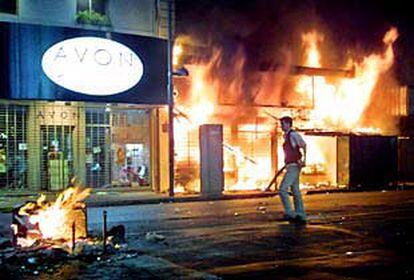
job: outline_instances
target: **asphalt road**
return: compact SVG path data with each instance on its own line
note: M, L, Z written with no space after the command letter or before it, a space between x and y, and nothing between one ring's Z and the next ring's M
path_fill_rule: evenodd
M99 234L101 228L102 211L107 209L109 227L122 224L126 227L129 247L143 252L139 257L120 262L112 262L108 265L98 265L90 269L101 270L101 276L110 269L112 277L119 274L125 279L133 278L178 279L212 278L237 279L244 278L273 279L414 279L413 259L414 239L414 191L410 191L368 192L307 195L304 199L309 218L308 224L304 226L278 221L282 216L282 207L277 197L271 198L232 200L208 202L176 203L88 209L88 224L91 233ZM79 276L83 273L82 269L77 271Z

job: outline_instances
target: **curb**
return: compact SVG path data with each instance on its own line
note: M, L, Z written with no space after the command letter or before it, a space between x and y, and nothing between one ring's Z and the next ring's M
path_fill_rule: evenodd
M196 202L207 201L229 200L244 199L249 199L270 197L277 196L279 192L262 192L243 194L226 194L218 196L202 196L204 195L188 197L174 197L148 198L124 199L104 201L86 201L86 206L94 208L101 207L110 207L123 206L140 205L153 204L174 203ZM412 188L399 189L391 188L383 188L382 190L376 189L361 190L359 189L336 189L314 190L305 191L304 194L309 195L319 194L338 193L370 192L371 191L402 191L412 189ZM14 206L7 206L3 207L0 207L0 212L7 213L12 212ZM24 197L19 195L17 197ZM6 197L12 197L11 196L4 196Z
M204 196L182 197L175 197L171 198L167 197L163 198L139 199L124 199L105 201L86 201L86 206L94 208L99 207L112 207L121 206L142 205L151 204L174 203L196 202L207 201L229 200L244 199L251 199L255 198L272 197L278 194L274 192L261 192L263 193L243 194L236 194L217 196ZM14 206L8 206L0 208L0 212L7 213L12 212Z
M272 197L278 194L274 192L263 192L265 193L245 194L233 195L211 196L184 197L163 198L147 199L137 199L125 200L103 201L96 201L86 202L87 207L105 207L120 206L141 205L150 204L173 203L198 202L205 201L231 200L240 199L249 199L267 197Z

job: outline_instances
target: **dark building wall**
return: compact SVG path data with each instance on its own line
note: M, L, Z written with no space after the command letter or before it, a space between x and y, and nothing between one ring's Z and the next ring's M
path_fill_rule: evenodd
M414 182L414 139L412 138L401 138L403 139L399 139L399 180L403 182Z
M414 115L414 86L408 86L408 111L409 115Z
M350 138L350 162L349 167L350 177L349 182L350 188L377 189L383 188L395 183L398 178L398 154L397 137L379 136L360 136L352 135Z
M103 28L111 31L135 34L166 37L166 19L167 15L166 0L138 0L130 1L108 0L101 0L97 1L93 1L93 9L102 14L106 14L109 18L112 26ZM8 21L59 26L80 27L91 29L97 28L100 29L103 27L90 25L86 26L76 23L76 15L78 11L89 7L88 0L16 0L16 13L11 13L13 7L9 5L0 6L0 21Z
M110 17L113 27L122 30L138 30L143 33L152 34L150 33L156 34L156 18L155 20L156 12L156 6L153 4L157 1L150 0L130 1L125 1L113 0L108 2L108 13Z
M38 0L34 1L19 1L18 8L18 16L21 22L33 22L47 24L58 24L73 25L75 22L76 5L76 1L70 0Z

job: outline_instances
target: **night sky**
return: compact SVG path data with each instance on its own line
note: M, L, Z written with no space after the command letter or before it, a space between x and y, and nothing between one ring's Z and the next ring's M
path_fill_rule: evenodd
M284 50L291 50L296 56L296 61L302 55L300 38L301 34L315 29L324 34L325 38L321 50L324 56L322 62L325 67L342 67L348 55L357 58L375 51L379 52L383 50L382 37L391 26L397 27L400 36L395 45L396 59L395 72L400 82L405 84L414 85L414 32L414 16L409 14L413 12L407 0L387 0L383 1L365 0L268 0L247 1L243 0L176 0L176 12L177 34L190 34L203 44L221 46L229 56L241 45L245 51L246 55L251 63L268 60L279 61Z

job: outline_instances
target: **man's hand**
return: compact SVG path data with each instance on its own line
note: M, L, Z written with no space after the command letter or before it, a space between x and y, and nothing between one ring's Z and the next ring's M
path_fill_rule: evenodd
M302 168L306 166L306 162L305 162L302 160L298 160L297 162L300 168Z

